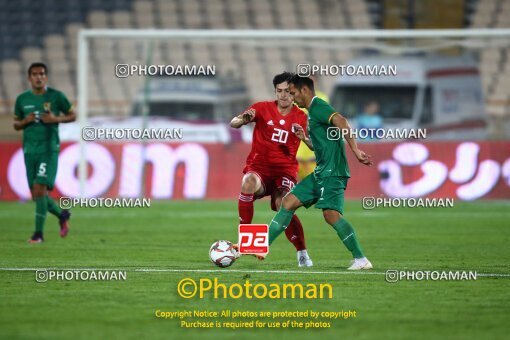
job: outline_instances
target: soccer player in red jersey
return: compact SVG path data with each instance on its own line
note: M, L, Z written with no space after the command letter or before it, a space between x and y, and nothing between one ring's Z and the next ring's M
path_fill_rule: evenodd
M239 215L241 224L251 224L254 213L254 200L271 195L271 207L275 212L280 208L281 200L292 188L296 183L298 165L296 155L301 139L311 148L311 143L305 133L307 125L307 115L295 105L289 91L288 81L293 74L286 72L275 76L273 82L276 97L276 101L264 101L255 103L244 112L233 118L230 124L232 128L239 128L251 122L255 123L253 135L252 148L246 162L238 204ZM294 215L285 233L290 242L294 245L297 251L298 265L310 267L313 263L306 250L305 239L302 225L298 217Z

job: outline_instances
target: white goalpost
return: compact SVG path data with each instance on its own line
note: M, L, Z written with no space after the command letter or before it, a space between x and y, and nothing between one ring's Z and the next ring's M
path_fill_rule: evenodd
M86 197L87 164L86 157L86 142L81 136L81 129L88 125L89 111L89 79L91 59L91 42L95 39L108 39L117 40L128 39L140 41L160 41L171 42L177 40L199 44L203 42L207 44L225 42L235 42L245 46L277 46L291 49L311 47L327 50L331 53L344 50L357 50L370 49L389 55L400 55L404 53L429 52L447 48L455 47L473 50L481 50L485 48L505 48L510 46L510 29L457 29L403 30L195 30L123 29L86 29L80 31L78 35L77 74L77 98L78 122L80 130L80 156L78 172L80 186L80 197ZM391 41L413 42L410 44L392 44ZM332 41L343 42L340 44L331 44Z

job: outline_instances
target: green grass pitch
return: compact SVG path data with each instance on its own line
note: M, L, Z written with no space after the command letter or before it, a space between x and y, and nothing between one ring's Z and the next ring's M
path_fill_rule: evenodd
M349 339L504 339L509 337L510 293L510 201L457 203L454 208L431 209L387 208L364 212L359 201L347 201L346 215L357 231L363 248L374 265L372 274L348 274L349 254L331 228L326 225L318 209L300 209L298 213L304 225L308 249L315 264L314 268L298 269L295 250L282 234L274 243L269 258L262 263L251 257L243 257L228 269L217 268L208 261L208 248L217 239L237 240L237 203L233 201L210 202L190 201L186 202L153 202L150 208L131 209L77 208L73 210L70 233L66 239L59 239L57 219L48 214L44 244L28 245L26 241L32 232L34 204L30 203L0 203L0 339L28 338L179 339L204 339L208 338L243 339L342 338ZM300 310L329 311L356 310L357 318L333 320L329 329L183 329L177 319L160 319L154 315L157 309L165 311L203 310L262 311L293 311ZM217 279L226 284L243 283L247 278L252 283L330 283L333 287L333 299L215 299L211 297L184 299L177 294L177 282L186 277ZM127 281L54 281L36 284L34 271L20 268L67 268L127 269ZM387 269L412 270L469 270L498 276L479 276L476 281L405 281L387 284L383 274ZM273 215L266 201L256 202L255 223L268 223ZM189 272L206 268L214 272Z

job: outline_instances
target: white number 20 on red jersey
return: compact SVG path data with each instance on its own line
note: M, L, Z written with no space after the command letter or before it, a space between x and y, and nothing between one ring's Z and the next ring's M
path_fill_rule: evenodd
M277 142L286 144L288 137L288 131L277 128L274 128L274 132L272 135L271 140Z

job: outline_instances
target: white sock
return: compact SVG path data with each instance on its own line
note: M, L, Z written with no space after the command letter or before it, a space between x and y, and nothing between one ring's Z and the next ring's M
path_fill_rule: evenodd
M299 257L304 256L306 258L308 258L309 257L306 249L298 251L297 252Z

